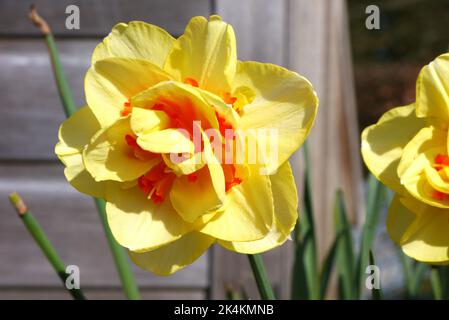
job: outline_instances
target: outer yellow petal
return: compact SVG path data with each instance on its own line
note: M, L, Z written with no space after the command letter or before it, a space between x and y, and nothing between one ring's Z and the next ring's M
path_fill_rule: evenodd
M270 161L267 165L269 173L274 171L291 156L305 140L313 124L317 112L318 100L311 84L304 78L295 73L274 65L255 62L239 62L234 85L234 91L242 86L251 88L255 94L253 102L245 106L241 114L241 126L245 129L274 129L278 134L278 144L277 161Z
M83 157L86 168L96 181L112 180L117 181L130 181L136 179L151 169L156 164L160 161L160 157L156 156L146 161L141 160L135 157L133 149L126 143L125 136L132 133L129 123L129 118L122 118L109 127L101 130L93 138L91 142L84 151Z
M94 197L100 198L104 198L106 183L108 182L99 182L95 181L88 171L85 168L83 162L82 155L83 154L79 153L68 156L70 164L66 166L64 170L64 174L66 178L73 187L80 192Z
M142 191L137 187L123 189L119 184L108 184L106 192L106 199L107 203L106 207L108 222L115 239L123 246L133 251L146 251L154 249L167 244L176 240L191 230L191 225L185 222L175 211L167 198L162 204L156 205L152 200L148 199Z
M198 231L222 240L229 241L251 241L260 239L267 235L273 222L274 211L273 196L271 190L270 178L265 175L261 175L257 168L252 168L248 176L244 178L242 182L228 191L227 197L223 212L219 212Z
M79 153L89 142L96 132L100 130L101 126L88 106L84 106L78 110L71 116L62 123L59 129L58 135L60 143L55 151L58 156L63 156L72 153Z
M280 229L284 234L289 235L293 230L297 220L298 220L298 195L294 178L289 162L285 162L278 170L275 175L270 176L272 190L274 201L275 216L277 220Z
M235 37L233 27L223 22L219 16L211 16L209 22L203 17L193 17L187 26L183 35L174 42L173 48L166 61L165 69L179 81L183 81L187 78L192 78L198 82L200 88L219 94L230 91L236 67L237 59Z
M401 195L396 194L393 199L390 205L389 209L386 223L388 232L392 240L398 244L401 244L402 240L406 240L407 231L412 224L415 220L417 216L403 205L401 201Z
M55 148L55 152L60 160L66 165L64 172L66 178L74 188L83 193L100 198L104 198L104 183L95 182L91 175L85 169L82 159L82 151L93 135L101 128L97 120L90 109L86 106L84 106L63 122L59 129L59 142Z
M409 197L402 200L404 205L410 210L414 211L418 217L408 231L409 235L401 243L404 253L417 260L423 262L437 264L449 264L449 214L447 209L440 209L428 205Z
M448 128L449 118L449 83L447 79L449 72L449 54L443 54L438 57L428 65L422 69L416 83L416 99L417 115L420 117L435 117L440 121L445 123L445 127Z
M111 57L122 57L144 59L148 60L159 67L163 67L167 56L175 40L169 33L159 27L140 21L133 21L128 24L122 23L115 25L111 32L94 50L92 58L92 64L99 60Z
M364 161L366 165L374 176L383 182L385 185L399 193L403 193L403 187L400 183L399 177L397 173L397 168L402 155L403 149L406 145L417 133L424 125L424 120L416 117L414 104L406 106L394 108L385 113L379 120L377 124L365 128L362 134L362 145L361 150Z
M289 163L287 162L281 166L276 174L270 177L274 201L274 205L275 215L272 226L268 234L263 239L246 242L237 242L217 241L226 248L240 253L253 254L264 252L280 246L287 240L295 225L298 218L297 210L298 206L298 200L296 187Z
M109 126L120 117L120 113L124 107L124 103L136 94L162 81L170 79L170 76L163 71L157 66L146 60L126 58L107 58L102 60L97 61L88 71L85 78L85 87L86 99L88 104L103 127Z
M203 254L209 247L214 242L213 238L198 232L190 232L182 237L182 238L174 242L156 250L142 253L129 252L130 257L134 263L143 269L162 276L170 275L183 268L191 264Z

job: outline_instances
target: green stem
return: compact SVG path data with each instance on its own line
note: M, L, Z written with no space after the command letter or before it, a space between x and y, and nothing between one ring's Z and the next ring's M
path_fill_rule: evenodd
M31 235L46 257L61 280L65 289L69 291L73 298L77 300L85 300L85 297L81 289L67 289L66 282L68 275L66 272L66 267L40 225L27 208L21 198L17 193L13 193L8 197L15 208L24 224Z
M442 300L443 298L443 289L441 284L442 282L440 276L440 271L438 267L432 267L431 270L431 275L430 279L432 291L435 300Z
M53 35L49 33L45 35L45 38L49 52L53 69L54 75L58 89L59 95L62 103L67 118L77 110L74 100L64 74L57 49L55 43Z
M317 260L317 253L316 238L314 220L314 212L312 192L312 167L309 152L308 142L306 140L303 145L303 150L305 166L305 178L303 198L304 208L300 226L300 238L302 239L303 265L307 290L307 299L316 300L320 299L320 286ZM295 281L294 288L299 286L298 281ZM296 244L301 246L301 243Z
M50 57L58 90L63 106L65 113L67 117L71 116L77 109L63 70L54 38L48 25L44 19L38 15L36 9L32 6L30 13L30 19L41 31L44 34ZM94 199L103 225L104 231L112 253L125 295L129 299L135 300L140 298L137 286L125 251L115 240L111 232L106 218L104 201L99 199Z
M103 226L109 246L113 256L122 285L125 295L128 299L133 300L140 300L140 296L137 285L135 280L125 251L116 241L113 236L108 224L105 209L105 202L101 199L95 198L95 203Z
M263 261L261 256L257 254L253 255L248 254L248 256L250 263L257 285L260 295L263 300L275 300L275 296L272 289L270 284L268 278L264 265Z

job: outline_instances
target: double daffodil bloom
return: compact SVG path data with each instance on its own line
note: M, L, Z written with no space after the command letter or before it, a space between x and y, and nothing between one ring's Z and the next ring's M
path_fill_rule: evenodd
M384 114L377 123L365 129L362 134L362 152L365 163L373 174L396 193L389 210L387 225L391 238L400 245L405 253L416 260L433 264L449 264L449 165L448 144L449 114L449 54L443 54L422 69L419 75L416 86L416 100L413 104L392 109Z
M119 23L93 52L92 65L85 76L85 89L87 104L61 125L55 152L65 165L65 177L79 192L105 199L108 221L115 239L129 251L131 259L142 268L160 275L168 275L192 263L216 242L227 249L242 253L257 253L269 250L285 242L297 222L297 193L288 158L303 143L315 119L318 101L311 84L298 74L271 64L237 61L234 30L217 16L212 16L209 21L202 17L193 17L183 35L176 39L159 27L142 22ZM238 139L226 136L226 132L250 129L274 129L277 134L276 159L268 162L237 161L235 155L224 161L217 156L217 152L236 148ZM260 150L266 139L253 134L248 136ZM262 158L268 159L268 151L261 151ZM248 149L244 149L244 159L249 159ZM212 129L219 134L213 136L207 135Z

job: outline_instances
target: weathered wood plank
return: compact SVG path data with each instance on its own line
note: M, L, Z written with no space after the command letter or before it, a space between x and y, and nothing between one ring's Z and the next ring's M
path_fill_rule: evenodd
M351 217L354 218L363 211L363 196L361 188L361 163L359 151L359 136L356 118L357 112L355 104L355 96L350 53L349 32L347 26L345 0L337 0L333 1L321 0L312 1L304 0L289 0L289 59L288 66L308 78L314 86L320 100L319 110L316 121L309 138L311 160L314 165L312 169L314 204L316 219L319 223L317 232L319 243L320 258L324 256L334 236L333 229L333 218L332 214L335 192L339 188L343 189ZM300 156L296 155L296 163L300 162Z
M109 287L118 286L119 282L115 269L93 201L88 197L80 194L69 186L64 179L62 166L57 165L35 164L33 165L0 165L0 205L1 222L0 227L0 255L2 259L0 266L0 286L28 286L37 287L60 286L59 280L11 207L6 199L8 194L13 191L19 191L42 226L65 262L80 267L81 285ZM135 268L136 279L141 286L162 287L173 287L204 288L208 287L208 260L206 254L194 264L170 277L159 277Z
M284 22L286 17L285 4L284 0L273 1L271 0L228 0L224 1L216 1L216 8L217 12L223 19L234 27L236 33L238 56L239 60L253 60L263 62L267 62L284 65L285 43Z
M216 1L216 11L222 16L223 20L233 25L236 35L238 56L239 60L252 60L285 65L286 43L285 33L286 1L254 0L241 1L237 0L228 0L226 1ZM211 294L213 298L220 299L225 297L225 285L229 285L238 290L243 286L250 296L255 299L260 299L247 256L227 251L217 245L213 251L213 278ZM292 249L289 243L263 255L268 274L278 297L284 299L289 299L292 256Z
M57 1L51 0L36 0L32 1L24 0L0 0L0 35L13 36L36 35L40 34L30 23L27 18L30 3L36 4L42 16L46 18L55 34L66 37L81 36L99 37L108 34L114 25L119 22L126 22L134 20L142 20L162 27L175 35L182 34L185 26L192 16L200 15L208 16L210 12L209 0L133 0L131 4L128 0L61 0ZM67 30L65 24L67 16L65 12L67 5L77 5L80 10L80 30Z
M247 256L226 250L218 245L215 245L212 251L213 263L213 275L212 290L211 294L213 299L225 299L225 288L229 287L240 293L243 288L251 299L260 299L258 291L252 271ZM285 258L286 249L289 245L284 246L262 254L262 255L269 279L276 296L281 299L289 299L288 295L284 290L290 286L285 282L284 278L289 276L290 272L290 267L288 274L285 273L286 265L290 261Z
M12 287L10 288L0 287L0 300L72 300L71 296L63 289L57 288L22 288ZM152 289L140 289L141 299L148 300L200 300L205 299L206 295L205 290L195 289L184 289L180 288L168 289L150 288ZM84 288L83 290L86 296L90 300L116 300L123 299L123 293L121 289L117 288Z
M42 160L55 159L53 149L56 142L59 124L64 120L64 116L52 72L46 47L42 40L8 40L2 39L0 43L0 95L2 99L0 123L1 132L0 139L0 159L32 159ZM63 66L75 99L78 105L84 104L84 94L83 83L84 75L89 66L90 55L97 42L92 40L68 41L58 41Z

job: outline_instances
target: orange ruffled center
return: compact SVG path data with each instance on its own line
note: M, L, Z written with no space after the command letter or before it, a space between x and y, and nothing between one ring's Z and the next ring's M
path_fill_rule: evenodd
M444 174L445 177L445 174L441 172L444 168L448 168L449 166L449 156L441 155L443 154L438 154L435 158L433 167L441 174L439 175ZM444 200L449 199L449 194L436 190L434 190L431 197L437 200Z
M162 203L165 199L167 195L170 190L174 180L176 176L173 172L169 171L167 167L164 162L160 162L159 164L152 168L149 172L142 176L138 178L138 185L141 190L156 204Z
M161 162L155 166L144 175L138 178L138 187L156 204L162 203L166 198L176 178L176 174L168 167L161 158ZM169 127L184 129L189 133L190 138L193 142L193 123L196 117L193 107L188 105L182 107L161 97L160 101L149 108L155 110L164 111L170 119ZM143 161L147 161L161 156L142 149L137 143L136 137L130 133L125 136L125 141L131 149L131 156ZM222 164L222 167L225 179L225 187L226 193L235 186L240 184L242 180L236 174L237 168L235 164ZM233 130L233 125L217 112L215 114L218 122L220 134L225 139L227 130ZM226 104L234 105L237 99L228 92L223 92L221 97ZM122 116L128 116L132 111L131 98L124 103L121 113ZM192 78L186 78L183 82L195 87L199 86L197 81ZM187 176L189 182L195 183L198 179L198 175L195 172ZM204 145L202 139L199 146L195 145L195 152L202 152ZM223 139L223 149L230 148L230 143ZM235 136L231 138L234 140Z

